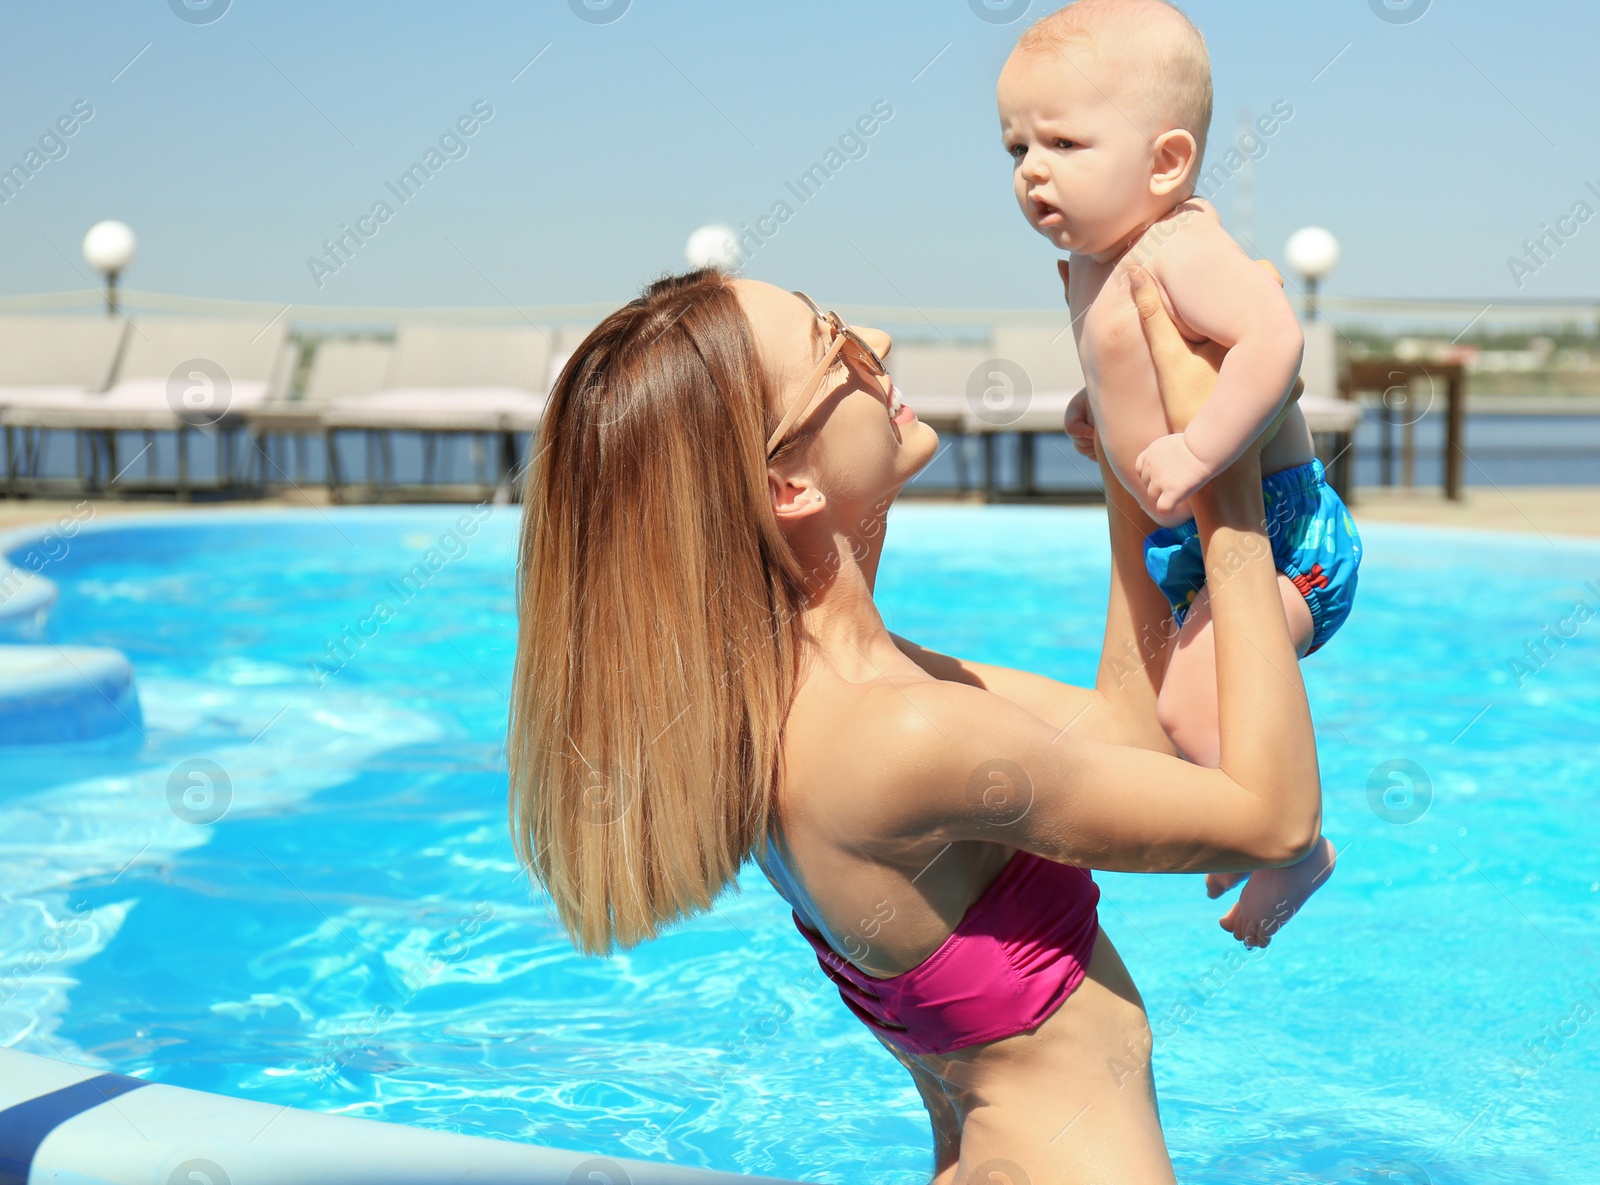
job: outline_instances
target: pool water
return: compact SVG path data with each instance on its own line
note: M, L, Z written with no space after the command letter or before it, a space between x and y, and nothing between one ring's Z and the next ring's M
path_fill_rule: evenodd
M931 1161L927 1118L908 1076L846 1010L754 864L712 913L613 960L578 958L515 862L507 830L503 735L515 633L511 575L517 508L406 508L188 515L89 525L42 573L61 585L50 640L122 648L135 663L143 730L86 743L0 750L0 1044L192 1088L444 1130L824 1182L923 1183ZM1600 863L1594 855L1600 722L1600 545L1370 525L1357 612L1333 643L1306 663L1326 793L1325 831L1343 851L1336 875L1267 950L1247 954L1218 927L1200 878L1101 874L1103 923L1139 983L1152 1021L1163 1123L1182 1181L1572 1183L1600 1181ZM1103 620L1107 558L1100 510L911 505L893 511L878 596L890 627L935 648L1082 682L1091 677Z

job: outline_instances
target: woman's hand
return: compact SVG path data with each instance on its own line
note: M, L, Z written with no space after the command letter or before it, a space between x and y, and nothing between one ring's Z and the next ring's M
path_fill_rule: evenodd
M1192 342L1182 336L1167 311L1154 281L1143 268L1135 267L1128 271L1130 288L1154 362L1160 391L1172 431L1180 434L1208 400L1215 386L1226 349L1213 341Z
M1180 334L1167 311L1154 282L1146 271L1136 267L1129 270L1130 287L1154 361L1159 388L1173 433L1182 433L1210 396L1227 349L1213 341L1191 342ZM1298 376L1286 407L1250 447L1256 451L1273 438L1284 416L1303 391L1303 382ZM1264 268L1282 285L1283 277L1269 260L1257 260L1258 265Z

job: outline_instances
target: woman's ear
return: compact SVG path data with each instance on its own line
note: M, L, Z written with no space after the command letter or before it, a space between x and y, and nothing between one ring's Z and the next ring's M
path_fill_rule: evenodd
M1165 197L1180 189L1198 166L1198 147L1194 136L1186 130L1177 129L1164 133L1155 139L1150 187L1153 196Z
M769 490L775 515L781 521L796 521L819 512L825 504L825 497L803 477L784 477L769 469Z

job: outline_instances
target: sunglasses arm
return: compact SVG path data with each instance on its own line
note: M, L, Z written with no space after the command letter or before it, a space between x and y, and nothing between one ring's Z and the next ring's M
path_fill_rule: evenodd
M773 450L788 431L808 410L826 374L841 353L845 340L844 334L836 337L813 373L808 379L802 390L790 404L784 416L769 438L767 445L767 454L770 459Z

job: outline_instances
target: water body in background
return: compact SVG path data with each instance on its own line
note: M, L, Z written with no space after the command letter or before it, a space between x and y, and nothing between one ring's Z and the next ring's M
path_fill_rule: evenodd
M1466 485L1600 485L1600 415L1474 413L1466 416ZM1098 466L1077 454L1064 434L1041 435L1036 442L1036 483L1044 490L1092 491L1101 488ZM1441 407L1423 416L1413 427L1416 453L1415 484L1420 487L1442 486L1445 417ZM1353 477L1357 486L1383 485L1382 424L1377 411L1370 408L1356 435L1353 453ZM967 448L972 483L982 482L982 441L949 437L941 454L912 484L917 487L954 486L958 480L958 449ZM1003 488L1018 483L1019 438L1007 435L995 441L996 470ZM1393 429L1392 481L1397 485L1401 477L1400 451L1403 429L1398 423Z
M1600 484L1600 415L1573 415L1469 414L1466 423L1466 461L1462 470L1467 485ZM1445 425L1442 409L1423 417L1415 426L1417 486L1439 486L1443 480L1442 459ZM1371 411L1359 430L1356 443L1355 481L1359 485L1383 485L1382 426L1376 414ZM1401 479L1399 450L1403 429L1397 425L1392 431L1395 451L1389 478L1397 483Z

